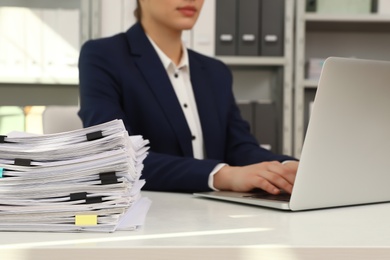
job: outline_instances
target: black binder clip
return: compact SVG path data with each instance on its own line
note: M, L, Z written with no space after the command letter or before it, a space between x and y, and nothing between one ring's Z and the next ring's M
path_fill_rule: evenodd
M24 159L16 158L14 162L14 165L23 166L31 166L31 160L29 159Z
M102 131L97 131L95 132L94 132L86 134L87 140L90 141L91 141L102 138L103 136Z
M101 182L102 185L113 184L118 183L117 177L115 172L107 172L105 173L101 173L99 174Z
M86 200L86 204L88 204L101 203L102 201L102 197L87 197Z
M82 192L78 193L71 193L70 196L70 201L83 200L85 200L87 197L87 192Z
M5 140L5 138L8 136L0 135L0 143L7 143Z

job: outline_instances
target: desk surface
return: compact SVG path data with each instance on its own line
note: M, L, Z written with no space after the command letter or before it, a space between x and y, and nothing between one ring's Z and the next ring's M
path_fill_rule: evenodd
M9 260L56 259L80 259L84 257L88 259L195 259L258 259L263 256L269 259L314 259L346 259L346 256L355 255L354 259L390 259L390 203L300 212L286 212L194 197L188 194L172 193L142 192L143 196L150 198L153 202L146 219L145 226L136 231L119 231L112 233L48 233L0 232L0 258Z

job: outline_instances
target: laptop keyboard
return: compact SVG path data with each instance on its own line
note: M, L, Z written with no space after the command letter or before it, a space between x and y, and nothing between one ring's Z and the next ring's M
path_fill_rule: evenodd
M281 193L277 195L270 194L264 191L259 191L248 195L244 195L243 197L248 198L252 198L257 199L255 198L262 199L278 201L283 201L287 202L290 201L291 195L291 194L284 192Z

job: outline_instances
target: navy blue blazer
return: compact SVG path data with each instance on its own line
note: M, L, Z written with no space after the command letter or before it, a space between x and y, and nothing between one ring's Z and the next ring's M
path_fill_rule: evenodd
M111 37L88 41L82 46L79 59L80 107L79 115L85 127L117 119L122 119L130 135L141 135L150 141L150 152L144 162L143 177L146 181L145 189L163 191L182 191L189 192L210 190L208 183L209 174L218 163L227 163L233 166L241 166L271 160L285 161L293 159L287 156L277 155L259 147L257 141L250 133L248 124L241 117L232 92L232 76L229 68L220 61L189 50L190 75L204 138L206 160L193 159L192 144L192 136L182 110L163 65L140 24L133 25L126 33L121 33Z

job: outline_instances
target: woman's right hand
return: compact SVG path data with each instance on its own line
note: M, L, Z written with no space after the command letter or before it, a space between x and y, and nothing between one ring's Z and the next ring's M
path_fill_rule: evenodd
M285 163L281 163L277 161L272 161L270 162L264 162L241 167L235 166L223 166L214 176L214 187L219 190L228 190L242 192L246 192L256 188L264 190L269 193L274 194L279 194L281 190L283 190L291 194L298 166L298 161L290 161Z

